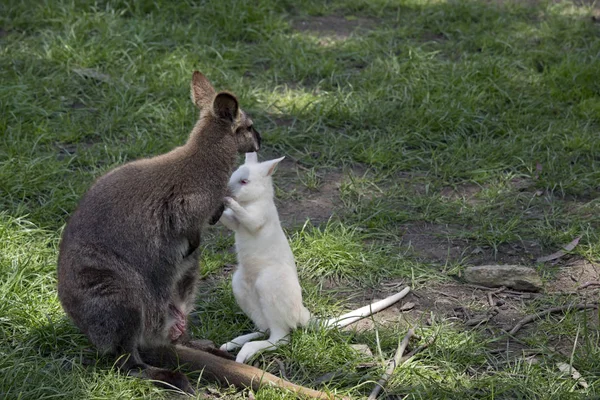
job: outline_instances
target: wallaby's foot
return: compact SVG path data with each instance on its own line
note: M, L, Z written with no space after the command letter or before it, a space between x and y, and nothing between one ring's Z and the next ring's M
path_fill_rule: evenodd
M178 371L173 371L144 365L137 368L133 368L128 371L129 375L148 379L153 381L153 384L159 387L169 389L178 389L186 393L194 394L195 392L188 379L184 374Z
M163 388L178 389L187 393L193 394L194 391L188 379L183 373L176 371L154 367L142 361L138 350L133 350L130 355L123 356L117 361L121 370L126 371L128 375L134 376L146 379L152 380L155 385Z
M215 344L211 340L205 339L195 339L193 340L189 340L182 344L185 346L190 348L207 352L225 359L233 360L236 358L229 353L218 348L216 348Z
M185 345L192 348L200 350L205 350L209 348L216 348L214 342L208 339L189 339L183 343Z

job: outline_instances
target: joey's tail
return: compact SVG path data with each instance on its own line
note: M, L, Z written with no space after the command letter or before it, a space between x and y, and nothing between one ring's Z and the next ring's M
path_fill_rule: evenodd
M320 399L334 399L333 395L294 384L267 372L254 367L217 356L203 351L190 348L180 345L162 347L143 352L142 356L144 360L150 364L165 367L175 368L181 365L187 370L194 371L200 371L205 379L218 382L225 385L232 385L242 388L251 388L256 391L261 387L270 385L290 390L306 397Z
M328 320L318 320L316 321L325 327L337 327L339 328L344 327L358 320L376 313L390 306L406 296L410 291L410 287L407 286L401 291L384 299L344 314L338 317L332 318Z

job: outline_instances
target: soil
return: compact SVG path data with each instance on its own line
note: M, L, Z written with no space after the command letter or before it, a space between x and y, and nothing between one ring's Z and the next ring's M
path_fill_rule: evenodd
M342 40L347 39L354 31L367 30L375 25L376 21L368 18L358 17L348 17L333 15L329 16L316 16L300 19L293 21L293 28L299 31L312 33L320 37L332 37L338 40Z
M373 329L376 325L387 325L398 324L416 326L431 323L431 319L453 321L459 329L477 329L490 337L497 336L510 329L546 294L502 292L493 295L494 307L489 304L488 294L495 290L480 289L461 283L458 279L447 282L429 284L412 292L399 303L380 312L373 317L361 320L345 329L362 331ZM401 225L404 230L399 248L409 248L414 255L435 265L443 266L449 261L467 260L470 265L495 264L507 264L534 265L536 258L544 254L540 244L532 240L523 240L517 243L504 244L496 248L475 246L467 239L457 238L457 233L463 231L468 227L418 222ZM349 175L340 170L322 170L318 172L321 183L313 190L303 185L299 178L306 169L298 163L286 158L278 168L276 182L287 198L278 200L278 207L283 225L287 227L296 227L303 224L308 220L315 226L326 222L335 214L344 213L340 203L340 186ZM600 281L600 266L577 257L565 256L547 267L556 269L555 278L548 282L544 292L553 295L575 294L575 304L588 296L597 296L597 285L581 290L577 289L586 282ZM344 301L347 309L356 308L401 290L407 282L400 280L390 280L375 288L341 288L340 282L323 282L323 289ZM450 197L456 196L475 201L481 187L474 185L465 185L454 188L445 188L442 195ZM503 349L515 352L523 351L523 344L511 340L508 345L502 341ZM531 182L514 181L513 185L520 190L529 190ZM525 334L536 325L531 322L518 333ZM408 303L415 304L408 310L401 310ZM363 175L364 169L358 168L353 173ZM558 341L552 345L559 351L561 347Z
M320 183L316 188L311 189L302 184L298 176L304 172L300 166L291 160L284 160L278 168L277 175L280 179L276 179L279 189L284 191L289 197L284 199L278 198L276 202L282 223L286 228L304 224L308 219L312 225L317 226L327 221L334 215L339 199L339 188L344 178L343 174L340 170L322 171L318 173Z

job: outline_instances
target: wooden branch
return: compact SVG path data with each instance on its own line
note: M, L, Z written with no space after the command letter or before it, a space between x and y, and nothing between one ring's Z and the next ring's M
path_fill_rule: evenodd
M578 288L579 289L583 289L592 286L600 286L600 281L589 281L591 282L587 282Z
M594 303L592 304L574 304L558 307L551 308L540 312L535 314L529 315L520 320L508 333L511 335L513 335L521 329L524 325L529 323L537 319L549 314L554 313L564 312L572 310L583 310L597 308L599 304Z
M414 330L409 329L407 333L399 344L393 360L389 362L385 372L372 391L367 400L375 400L385 384L387 383L394 371L396 366L400 364L404 351L405 351L410 339L414 334Z
M410 352L403 356L400 360L400 364L404 363L413 357L418 353L422 351L427 348L435 342L436 338L436 336L432 337L426 342Z

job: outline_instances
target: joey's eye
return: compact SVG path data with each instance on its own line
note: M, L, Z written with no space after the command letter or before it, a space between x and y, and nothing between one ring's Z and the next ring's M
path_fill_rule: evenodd
M243 186L244 185L248 183L249 181L246 179L241 179L240 182Z

